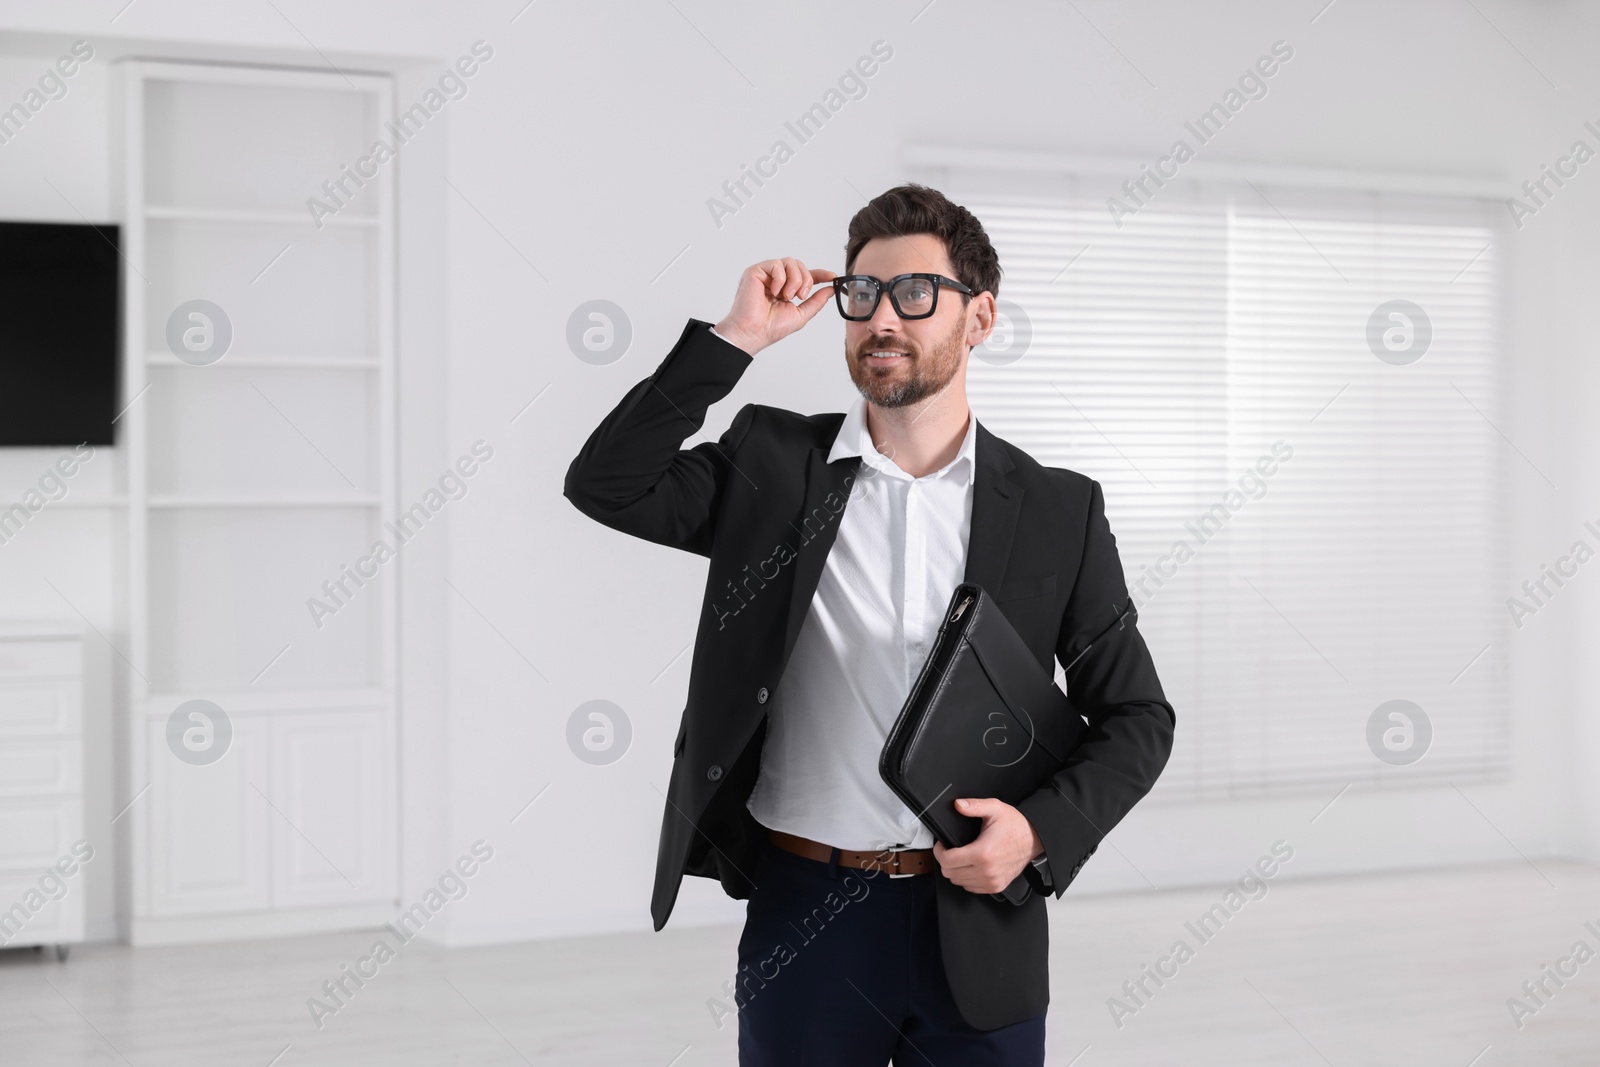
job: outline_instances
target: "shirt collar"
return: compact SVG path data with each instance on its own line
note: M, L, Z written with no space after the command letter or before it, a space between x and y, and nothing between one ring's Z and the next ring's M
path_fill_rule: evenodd
M827 457L829 463L841 458L860 456L863 462L882 472L910 480L911 476L873 446L866 425L866 399L858 395L846 414ZM975 466L976 416L969 411L967 430L957 455L944 467L924 477L940 477L947 475L970 483Z

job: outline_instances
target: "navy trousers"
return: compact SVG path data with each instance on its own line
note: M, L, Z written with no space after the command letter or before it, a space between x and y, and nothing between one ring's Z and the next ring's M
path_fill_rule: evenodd
M738 950L735 1002L738 1009L740 1067L914 1067L1043 1067L1045 1014L994 1030L979 1031L962 1020L949 990L940 951L934 879L944 877L940 872L892 879L883 871L856 870L798 856L764 838Z

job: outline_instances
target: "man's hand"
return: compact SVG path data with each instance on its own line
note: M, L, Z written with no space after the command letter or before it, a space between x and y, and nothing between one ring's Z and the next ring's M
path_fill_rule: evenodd
M749 267L742 274L732 308L726 317L714 325L717 334L751 355L795 332L812 319L832 297L831 286L813 293L814 286L833 281L835 272L820 269L808 270L800 260L791 257L766 261ZM798 305L792 302L798 294L805 299Z
M995 798L971 798L955 800L956 810L962 814L982 818L983 825L978 837L967 845L953 849L946 848L936 841L932 851L941 866L943 875L972 893L998 893L1005 889L1030 863L1044 852L1043 843L1027 819L1018 809Z

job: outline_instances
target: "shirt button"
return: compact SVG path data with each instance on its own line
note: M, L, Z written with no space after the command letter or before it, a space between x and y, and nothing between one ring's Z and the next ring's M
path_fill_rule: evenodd
M763 687L758 690L756 697L758 703L766 703L769 697L769 692L766 687Z
M723 771L720 765L712 764L707 771L707 778L712 781L718 781L722 777Z

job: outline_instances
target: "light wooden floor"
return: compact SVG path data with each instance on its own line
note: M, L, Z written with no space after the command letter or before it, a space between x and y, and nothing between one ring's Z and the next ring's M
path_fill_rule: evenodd
M1600 940L1583 923L1600 924L1600 868L1541 861L1420 873L1272 883L1267 896L1247 904L1203 946L1183 925L1221 899L1221 888L1052 901L1052 1005L1048 1022L1049 1065L1309 1065L1478 1067L1600 1064L1600 957L1586 963L1519 1031L1505 1002L1581 939L1600 953ZM78 947L65 965L27 950L0 953L0 1062L9 1066L103 1064L226 1067L374 1064L561 1064L693 1067L736 1064L736 1022L719 1031L705 1005L732 969L738 926L676 930L462 950L410 944L318 1031L304 1002L371 945L370 933L174 948ZM1105 1002L1181 937L1196 949L1194 957L1118 1029Z

